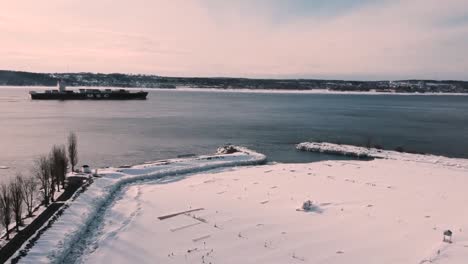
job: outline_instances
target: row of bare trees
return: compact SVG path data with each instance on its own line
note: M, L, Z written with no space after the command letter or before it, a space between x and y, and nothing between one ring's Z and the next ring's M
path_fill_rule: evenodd
M66 176L69 162L73 171L78 162L77 141L77 136L73 132L69 134L67 148L63 145L58 146L54 145L49 154L40 156L35 162L31 176L25 176L18 174L11 181L0 184L0 223L6 230L6 239L9 240L10 225L14 222L16 225L16 230L19 231L19 227L23 225L22 217L25 210L28 217L32 217L35 205L39 197L40 203L47 207L54 199L55 193L61 189L65 189L66 183Z
M9 225L13 222L15 222L17 231L19 231L19 227L23 225L22 216L23 216L24 206L26 207L27 216L29 217L33 216L33 211L38 190L38 186L34 177L25 177L20 174L18 174L13 180L7 183L2 183L0 186L0 218L1 224L6 230L6 238L9 239Z
M54 145L49 155L43 155L38 158L35 163L34 171L35 177L38 181L40 187L43 205L47 206L54 201L55 192L60 191L60 187L65 188L65 179L67 171L68 159L65 150L64 146L58 146Z

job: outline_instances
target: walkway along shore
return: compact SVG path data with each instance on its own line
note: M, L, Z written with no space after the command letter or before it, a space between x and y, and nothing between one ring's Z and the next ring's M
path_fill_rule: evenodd
M43 222L39 222L28 232L37 235L29 239L28 244L10 258L12 263L40 263L61 262L70 251L73 245L87 229L89 223L116 192L126 185L138 181L199 172L225 167L255 165L266 163L266 156L242 147L232 146L227 146L218 149L217 154L186 158L172 159L132 166L128 168L111 168L99 170L99 177L93 178L93 184L86 184L70 199L66 199L63 206L59 202L45 215L41 218ZM19 245L29 238L25 238Z
M61 209L64 209L65 202L72 198L76 192L92 183L92 179L87 179L80 177L73 177L68 179L68 184L64 192L58 197L56 201L52 203L43 211L28 225L16 235L6 244L0 249L0 263L4 263L18 251L22 247L25 242L29 240L29 242L26 246L26 248L31 247L43 232L47 230L48 226L52 223L45 225L48 222L52 222L53 218L59 217ZM19 256L11 260L11 263L17 263ZM24 254L22 251L18 255L20 256Z

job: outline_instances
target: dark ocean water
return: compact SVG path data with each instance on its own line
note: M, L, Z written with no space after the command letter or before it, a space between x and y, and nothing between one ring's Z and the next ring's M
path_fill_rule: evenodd
M295 151L294 144L305 141L317 140L353 144L365 144L369 141L390 149L400 146L413 151L468 158L468 96L357 95L281 94L178 91L151 91L146 101L30 101L27 91L31 89L17 88L0 88L0 166L10 166L10 170L0 170L0 176L10 175L17 171L27 172L38 155L48 152L52 145L64 143L70 130L78 134L80 162L96 167L138 163L146 161L175 157L182 154L202 154L214 152L218 146L228 143L243 145L266 154L270 161L287 162L303 162L335 158L329 156Z

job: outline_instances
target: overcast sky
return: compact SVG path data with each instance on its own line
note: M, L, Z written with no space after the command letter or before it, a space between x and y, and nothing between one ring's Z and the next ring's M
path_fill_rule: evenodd
M6 69L45 72L104 72L141 73L175 76L224 76L294 78L387 79L419 78L468 80L468 0L408 0L404 1L336 0L55 0L0 0L0 69Z

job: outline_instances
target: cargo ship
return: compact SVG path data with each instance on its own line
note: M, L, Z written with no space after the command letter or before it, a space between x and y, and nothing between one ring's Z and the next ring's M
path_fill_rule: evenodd
M113 89L106 89L102 90L98 89L79 89L79 91L67 90L65 85L63 81L58 81L56 90L47 90L43 92L30 91L31 99L36 100L145 100L148 94L148 92L143 91L133 92L123 89L111 90Z

